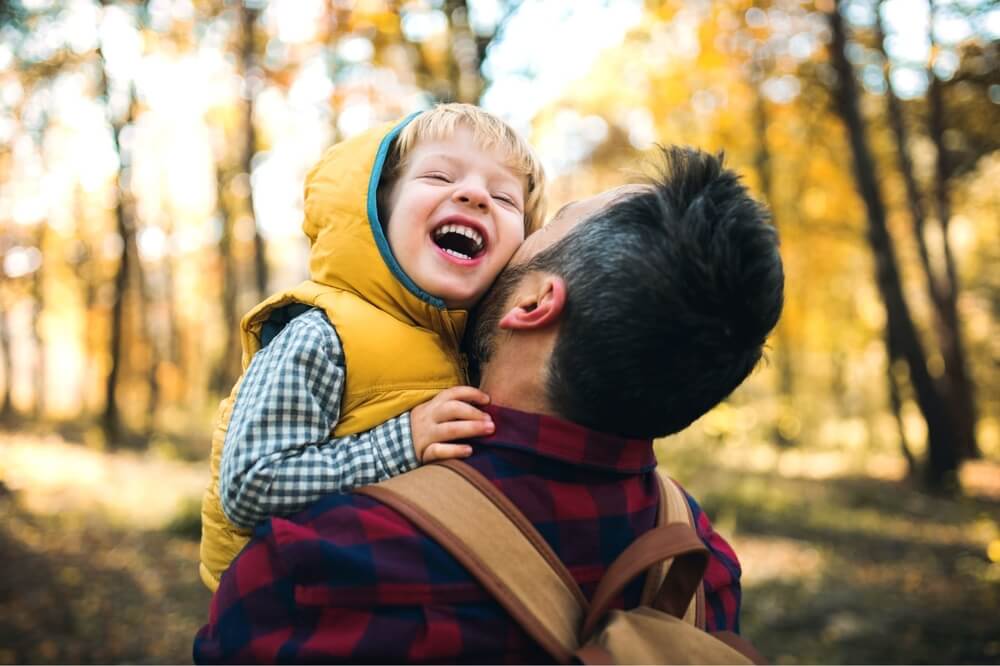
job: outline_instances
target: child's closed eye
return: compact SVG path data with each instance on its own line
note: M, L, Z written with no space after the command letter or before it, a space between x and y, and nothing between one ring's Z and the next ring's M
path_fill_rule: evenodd
M428 172L422 177L449 183L453 181L448 174L441 172Z
M501 193L496 193L492 195L494 199L515 208L519 208L518 202L513 196Z

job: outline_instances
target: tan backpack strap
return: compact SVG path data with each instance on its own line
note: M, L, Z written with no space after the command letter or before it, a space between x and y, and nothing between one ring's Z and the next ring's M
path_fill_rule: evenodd
M531 523L492 483L466 464L457 460L425 466L375 485L355 490L393 508L429 535L457 559L540 645L558 662L569 663L579 646L578 635L588 604L575 580Z
M675 523L653 528L634 541L611 565L597 586L581 632L581 641L586 642L610 608L611 603L621 594L626 585L658 561L671 558L673 562L654 600L653 607L671 614L678 618L682 618L700 584L708 559L708 550L693 529L688 524Z
M586 644L577 651L575 657L578 662L586 666L597 665L612 665L616 663L614 657L601 645L595 641Z
M678 486L661 468L656 468L656 476L660 491L660 504L657 525L661 526L676 522L688 524L697 532L697 527L694 522L690 507L684 494ZM641 605L652 605L665 577L667 567L671 564L669 560L663 560L651 566L648 572L641 599ZM705 601L703 585L699 585L695 593L694 600L685 613L683 620L701 629L705 629Z
M709 632L712 637L722 642L742 655L751 662L756 665L762 666L769 663L765 657L748 641L739 635L727 630L715 632Z

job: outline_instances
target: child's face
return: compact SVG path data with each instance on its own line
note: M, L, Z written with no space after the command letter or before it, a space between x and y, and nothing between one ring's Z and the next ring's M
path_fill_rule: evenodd
M524 239L524 219L525 179L507 167L502 155L483 150L475 142L471 131L460 127L453 136L444 140L421 142L411 151L404 168L389 195L387 237L395 257L409 277L426 292L443 300L449 308L468 309L477 303Z

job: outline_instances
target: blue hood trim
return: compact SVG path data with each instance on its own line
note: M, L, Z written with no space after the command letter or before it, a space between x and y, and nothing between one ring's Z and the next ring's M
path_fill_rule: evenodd
M446 305L442 299L431 295L420 288L404 271L394 256L385 234L378 214L377 197L377 190L382 171L390 148L392 143L406 125L422 112L415 112L404 119L397 125L382 139L377 152L368 187L367 202L367 214L370 227L378 249L383 259L396 279L410 292L421 300L438 309L445 309Z

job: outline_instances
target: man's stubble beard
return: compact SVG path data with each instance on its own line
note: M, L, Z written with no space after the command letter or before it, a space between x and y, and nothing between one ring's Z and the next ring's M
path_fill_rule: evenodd
M492 359L495 352L496 340L499 329L499 323L506 311L507 303L515 288L526 272L524 266L509 266L500 273L475 310L467 338L467 347L470 369L470 384L479 385L481 367Z

